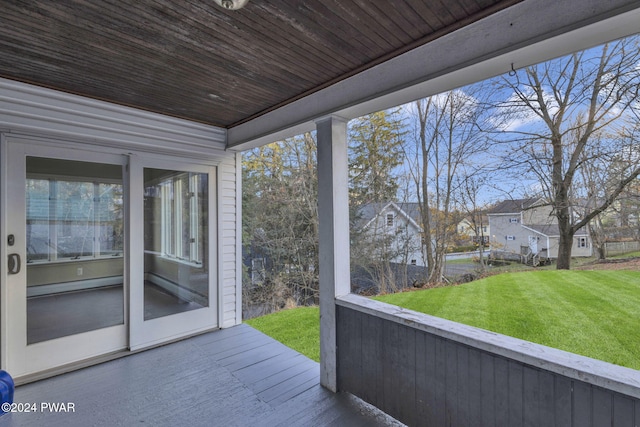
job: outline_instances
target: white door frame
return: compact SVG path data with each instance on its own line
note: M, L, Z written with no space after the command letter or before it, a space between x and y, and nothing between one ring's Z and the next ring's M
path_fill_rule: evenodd
M26 156L56 158L89 162L119 164L125 167L126 157L119 155L93 151L64 148L39 143L31 139L6 136L1 140L2 194L1 214L3 219L1 239L4 250L2 261L2 280L0 292L1 331L1 366L17 378L110 353L126 349L128 335L126 277L124 283L124 320L123 324L27 345L27 332L26 239L26 211L25 198ZM18 274L7 274L7 257L9 253L17 253L22 261L22 268ZM7 240L8 234L14 234L15 244L9 247ZM125 261L127 256L125 249Z
M129 163L130 189L129 193L130 217L130 249L131 259L129 272L130 276L130 339L129 346L132 351L150 347L165 342L219 327L218 305L219 271L218 263L219 243L218 237L217 186L216 167L168 157L131 155ZM144 238L144 181L143 174L144 168L150 168L207 173L209 181L208 214L208 239L209 303L207 307L148 320L144 320Z

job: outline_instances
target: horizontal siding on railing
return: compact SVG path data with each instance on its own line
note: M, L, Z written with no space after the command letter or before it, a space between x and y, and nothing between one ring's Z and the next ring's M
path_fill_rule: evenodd
M343 306L337 306L338 331L338 387L363 399L410 426L560 426L564 427L615 426L636 426L640 421L640 399L629 396L466 345L413 327Z

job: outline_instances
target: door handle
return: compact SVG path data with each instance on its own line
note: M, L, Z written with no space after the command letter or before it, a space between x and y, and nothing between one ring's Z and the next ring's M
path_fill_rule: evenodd
M17 274L20 272L21 266L21 259L19 254L15 253L8 255L8 273L11 274Z

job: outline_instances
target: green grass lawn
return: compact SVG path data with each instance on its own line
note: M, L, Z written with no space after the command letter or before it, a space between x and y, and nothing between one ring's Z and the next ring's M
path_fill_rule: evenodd
M636 369L640 369L640 271L557 271L553 270L502 274L462 285L379 296L375 299L418 311L519 338ZM246 322L251 325L313 359L318 361L319 347L319 309L306 307L279 312Z
M640 370L640 272L632 271L537 271L504 274L458 286L380 296L375 299L425 313L568 351Z
M284 310L274 313L244 321L248 324L313 360L319 362L320 357L319 340L319 308L317 307L302 307Z
M618 255L614 255L607 258L611 259L622 259L635 258L640 257L640 251L635 251L637 252L632 252Z

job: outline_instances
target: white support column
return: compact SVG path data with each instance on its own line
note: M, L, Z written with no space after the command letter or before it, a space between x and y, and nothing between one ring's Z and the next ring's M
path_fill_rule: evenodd
M336 310L335 297L350 294L350 248L349 225L347 132L347 121L341 117L329 116L316 121L318 145L318 201L319 223L319 271L320 305L320 368L321 384L332 392L337 392L336 325Z

